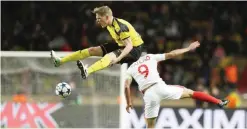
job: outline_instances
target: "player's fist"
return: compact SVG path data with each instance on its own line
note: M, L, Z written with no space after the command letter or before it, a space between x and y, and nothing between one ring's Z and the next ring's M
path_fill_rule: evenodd
M130 109L134 109L133 108L132 104L130 104L126 106L126 110L129 114L130 113Z
M110 65L111 66L119 62L120 61L119 58L115 58L111 60Z
M194 50L201 45L200 44L197 40L196 42L191 43L189 47L189 50Z

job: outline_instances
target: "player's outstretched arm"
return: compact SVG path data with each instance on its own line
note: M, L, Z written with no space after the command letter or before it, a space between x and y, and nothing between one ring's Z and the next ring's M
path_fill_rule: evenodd
M129 75L125 81L125 96L127 104L126 109L127 112L130 113L130 107L132 109L133 108L132 105L131 97L130 92L130 85L132 81L132 79Z
M168 53L165 53L165 59L168 59L173 58L177 56L185 53L193 50L200 46L200 44L197 40L196 42L191 43L188 47L180 49L177 49L172 51Z
M132 42L130 38L131 37L124 39L123 42L125 46L125 47L122 51L117 60L119 61L123 58L129 54L129 53L133 48Z

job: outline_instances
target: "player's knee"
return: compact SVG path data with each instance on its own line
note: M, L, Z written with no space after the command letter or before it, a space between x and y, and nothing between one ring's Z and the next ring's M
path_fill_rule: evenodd
M116 57L120 56L122 52L119 48L118 50L113 51L113 53L114 53Z
M187 95L188 97L192 97L193 95L193 93L194 91L190 89L186 89Z
M103 54L102 50L100 46L96 46L98 47L92 47L88 48L89 54L92 56L102 56Z
M190 89L185 88L183 93L181 97L182 98L189 98L193 96L194 91Z
M189 89L188 88L188 93L190 97L192 97L194 92L193 90Z
M106 56L107 56L112 60L116 58L117 58L115 54L112 52L105 55Z

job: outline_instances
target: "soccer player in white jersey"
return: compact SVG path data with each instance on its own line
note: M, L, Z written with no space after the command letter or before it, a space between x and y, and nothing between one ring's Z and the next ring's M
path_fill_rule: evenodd
M156 119L157 118L160 106L160 101L164 99L171 99L176 100L174 99L190 98L197 99L203 101L210 102L216 104L221 108L230 102L227 100L221 100L214 97L203 92L195 91L186 88L182 86L176 85L169 85L164 82L160 77L157 68L157 62L161 61L175 57L182 54L193 50L200 46L200 43L196 41L196 42L191 43L189 47L181 49L174 50L168 53L160 54L148 54L141 57L137 61L130 65L126 73L127 77L125 81L125 93L127 104L126 110L129 112L129 110L132 106L130 94L130 90L129 88L133 77L138 84L139 90L143 93L143 97L145 106L144 110L147 128L154 128Z

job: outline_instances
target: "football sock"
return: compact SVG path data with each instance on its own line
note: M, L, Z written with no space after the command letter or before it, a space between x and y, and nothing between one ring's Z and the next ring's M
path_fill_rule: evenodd
M88 74L90 74L97 71L101 70L109 66L109 65L111 61L110 57L107 55L106 54L103 58L96 62L88 68Z
M195 91L194 92L192 96L193 99L197 99L203 101L210 102L216 104L218 104L222 101L214 97L203 92Z
M62 64L70 61L74 61L86 58L90 56L89 51L88 49L83 49L85 50L80 50L66 56L62 58L61 57L61 62Z

